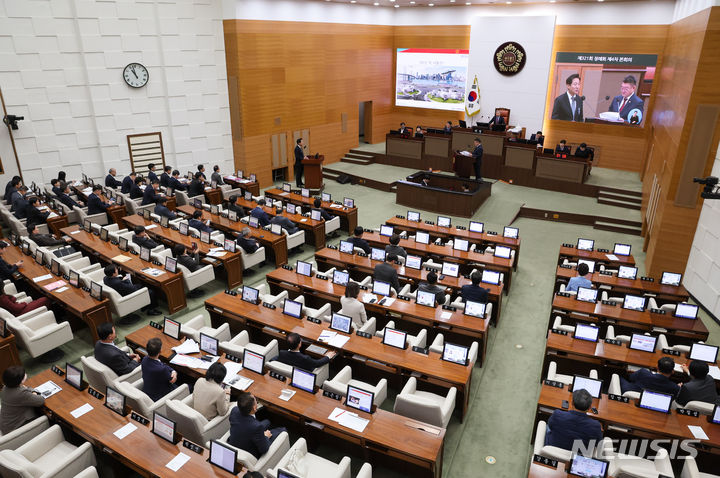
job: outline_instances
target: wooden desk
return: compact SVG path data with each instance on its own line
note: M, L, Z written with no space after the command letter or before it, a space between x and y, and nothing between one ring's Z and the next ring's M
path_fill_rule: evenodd
M442 473L442 455L445 430L441 429L380 409L371 415L351 410L370 420L362 434L343 427L327 418L335 407L346 408L342 403L323 396L322 393L311 394L299 391L287 402L278 398L282 389L288 388L290 384L271 378L268 374L262 375L243 370L240 375L255 380L248 390L271 411L276 410L282 415L299 424L307 430L319 428L331 438L342 439L362 448L365 454L388 456L402 462L404 466L417 467L423 471L422 475L440 478ZM163 343L161 354L162 360L167 360L172 352L171 348L181 343L165 335L159 330L147 326L126 336L128 344L144 346L149 338L159 337ZM176 368L195 378L205 375L206 371L181 367ZM422 429L434 429L438 431L437 435L423 431ZM239 301L239 297L229 296L223 293L216 297L222 296ZM234 303L229 305L233 315L238 310ZM428 358L427 362L432 362L434 358ZM259 308L247 303L249 307ZM299 326L301 321L294 320ZM227 360L222 356L221 361ZM309 325L315 325L305 321Z
M5 370L9 367L15 365L22 365L19 355L14 335L8 331L6 331L6 337L0 337L0 370ZM3 385L2 378L0 374L0 386Z
M479 233L470 231L466 229L457 229L457 227L441 227L434 224L428 224L424 222L420 222L410 221L405 218L391 217L384 223L390 225L399 230L414 233L418 231L428 232L431 236L431 240L439 238L446 240L458 237L480 245L500 245L509 247L515 250L515 262L513 267L516 271L520 253L521 239L507 238L498 234Z
M172 444L152 433L152 417L148 417L151 421L149 425L143 425L133 420L129 416L123 417L104 406L104 400L99 400L88 393L87 389L80 391L67 384L64 379L48 369L28 379L27 386L36 387L49 380L61 387L62 391L46 399L44 407L48 415L63 426L77 433L99 450L109 454L117 460L145 477L162 477L175 478L179 476L195 476L228 477L236 476L211 465L208 461L210 452L204 449L202 454L195 453L183 447L182 443ZM164 466L180 452L189 455L190 459L177 473ZM130 422L138 428L123 440L117 438L113 433ZM77 418L72 417L71 412L84 404L90 404L94 409Z
M479 181L464 179L453 176L443 175L420 171L396 182L396 203L410 207L454 216L471 217L491 195L492 183L485 181ZM425 186L421 181L424 177L429 177L429 186ZM463 184L469 184L470 192L463 192Z
M583 183L588 179L591 164L589 160L571 157L566 159L544 156L537 156L536 163L535 175L540 178L544 178L571 182L576 183Z
M463 311L452 311L443 310L440 306L433 308L417 304L413 301L407 301L396 299L390 306L375 304L364 303L368 316L374 315L379 318L385 317L391 314L400 318L405 322L414 324L417 330L422 328L429 327L443 333L446 337L452 335L454 339L464 345L468 345L473 341L479 341L479 354L478 361L481 367L484 361L489 330L489 319L482 319L463 315ZM330 302L336 305L340 304L340 297L344 296L345 287L332 283L331 279L325 280L300 275L293 271L279 268L265 275L272 294L276 294L283 290L304 294L315 298L322 303ZM378 323L377 328L381 329L384 324ZM444 313L451 316L443 317Z
M62 235L60 232L61 229L68 226L68 215L60 215L59 211L51 208L46 204L41 204L48 208L43 211L49 211L54 213L56 215L54 217L50 217L45 221L51 234L53 234L58 237Z
M341 221L341 227L352 234L358 223L358 208L332 207L338 205L331 202L322 201L321 205L329 214L339 216ZM275 187L264 192L264 195L273 199L294 204L306 208L310 208L314 207L314 202L315 198L311 197L307 198L295 193L287 193Z
M650 330L654 327L660 327L666 329L668 333L680 338L695 340L707 340L709 332L700 319L689 319L679 318L668 315L655 314L646 310L642 312L624 309L619 305L614 306L604 305L600 301L596 304L576 300L575 297L562 297L555 294L552 305L553 309L558 309L570 312L570 318L573 318L572 313L585 314L589 317L581 319L604 324L615 324L645 332ZM554 314L553 312L549 321L553 320ZM551 323L547 329L551 329Z
M248 179L238 178L237 176L229 175L223 177L225 183L229 184L234 188L238 188L250 191L253 196L259 196L260 192L259 183L256 181L251 181Z
M147 285L160 289L165 296L168 304L169 313L173 314L186 307L186 299L182 276L181 272L175 273L165 272L156 278L144 273L142 269L151 268L164 269L164 265L157 266L151 262L144 261L138 256L120 250L119 247L109 242L102 241L99 237L85 231L78 225L73 225L62 230L63 234L68 235L71 239L79 244L88 252L98 257L103 261L113 263L120 269L131 273ZM118 256L127 257L130 260L122 261L117 260ZM73 234L76 230L80 232Z
M216 215L203 210L201 220L205 221L210 220L212 227L231 233L235 236L246 227L250 230L250 234L252 238L257 240L261 245L271 250L274 256L275 264L279 266L283 264L287 263L288 257L287 241L284 234L277 235L259 228L254 228L243 222L234 222L221 215ZM178 211L191 216L196 209L192 206L188 205L178 206Z
M204 192L205 197L208 204L215 205L221 204L223 200L223 191L218 187L214 188L206 188Z
M575 247L570 247L560 246L559 259L558 264L562 263L562 258L583 259L590 260L613 266L625 265L628 266L635 266L635 261L633 255L625 256L616 256L618 260L612 260L606 256L609 254L612 255L612 252L606 253L598 252L597 250L589 251L579 250Z
M223 257L211 257L207 256L209 250L215 246L211 244L207 244L189 236L182 235L177 230L162 227L151 220L147 220L140 216L136 215L123 217L126 224L131 228L139 225L146 227L153 225L156 227L145 230L149 235L161 241L167 245L172 246L176 244L183 244L189 251L194 241L198 246L198 251L200 255L204 257L206 262L212 264L215 268L222 264L226 272L228 287L232 289L242 285L243 280L242 276L243 268L242 257L239 252L231 253L227 251Z
M334 267L348 270L353 278L359 281L365 276L374 274L374 268L380 262L372 260L368 257L362 257L356 254L345 254L336 249L323 248L315 253L315 260L319 268L322 264L325 270ZM399 265L389 264L398 271L398 276L401 283L409 283L415 288L426 279L429 272L424 269L418 270ZM496 326L499 320L502 299L503 283L498 285L480 284L484 288L489 289L489 301L493 303L493 310L492 319ZM459 295L462 285L472 284L471 280L461 276L457 278L445 276L442 280L438 280L439 285L452 290L452 295Z
M296 226L305 231L305 239L306 243L313 245L317 251L325 246L325 220L316 221L298 214L291 214L284 210L279 214L274 206L263 206L262 208L269 216L274 217L279 215L290 219ZM253 201L248 201L243 198L238 197L236 204L245 208L249 211L258 206L257 202Z
M665 285L661 284L657 281L653 282L644 281L640 279L627 279L619 278L615 275L611 276L601 274L595 272L586 277L598 286L602 285L611 286L613 291L624 292L635 294L643 294L648 293L656 295L658 299L665 299L671 301L687 301L689 298L689 293L682 285L676 286ZM558 266L556 270L556 279L567 280L577 275L575 269L569 269Z
M484 265L489 269L496 270L505 274L505 284L506 292L510 289L512 278L512 260L496 257L491 254L484 254L468 251L466 252L455 250L448 246L441 246L433 244L423 244L406 239L401 239L399 245L405 249L408 253L425 257L437 257L442 261L447 259L452 262L456 262L466 266L468 272L472 264L476 263ZM378 232L364 232L362 236L371 246L379 247L383 249L389 244L389 237L380 235Z
M29 285L85 322L88 326L94 342L99 340L96 329L98 325L111 321L111 315L109 303L109 299L105 298L99 301L91 297L89 293L77 288L70 286L62 292L49 291L43 287L62 278L56 276L37 282L33 281L34 278L50 274L48 269L37 264L31 256L25 256L18 247L9 244L3 253L3 257L8 264L13 264L22 258L24 262L17 270L26 280Z

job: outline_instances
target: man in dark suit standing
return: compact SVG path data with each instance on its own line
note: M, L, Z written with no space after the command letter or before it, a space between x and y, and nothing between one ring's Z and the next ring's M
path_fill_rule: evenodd
M483 148L480 138L475 138L474 143L474 149L472 155L474 159L474 171L476 180L481 181L482 179L482 172L481 174L482 164Z
M317 359L315 359L305 354L300 351L301 345L301 337L296 333L290 333L287 338L288 342L288 350L280 351L279 355L276 360L287 365L300 368L311 372L317 368L329 363L332 355L326 355Z
M493 116L488 123L488 125L506 125L504 116L498 114L494 116Z
M120 181L115 178L116 174L116 170L113 168L111 168L108 175L106 176L105 181L105 186L108 187L112 188L116 188L122 185Z
M105 275L104 280L104 285L111 288L117 292L122 296L126 296L140 289L144 288L144 286L133 284L130 280L129 274L123 278L119 276L117 268L113 263L104 268ZM153 289L147 288L150 299L150 304L140 309L152 316L160 315L163 313L157 309L157 305L155 295Z
M269 215L262 208L266 203L264 199L260 199L257 204L259 204L250 212L250 216L258 218L258 224L262 227L269 225L271 220Z
M140 205L146 205L159 202L158 201L162 196L158 193L159 187L159 181L154 181L149 185L147 185L144 191L143 195L143 199Z
M386 254L385 258L385 262L377 264L375 267L373 276L373 280L377 280L389 283L396 293L400 291L400 287L397 270L389 263L399 260L396 254Z
M87 203L88 209L87 215L92 215L106 212L111 203L103 201L100 196L102 193L103 187L97 184L93 186L92 193L88 197Z
M545 445L558 447L567 450L572 450L576 440L582 441L586 448L590 445L597 445L602 439L602 428L600 423L587 415L587 410L591 407L592 397L588 391L584 389L574 390L572 396L573 410L561 410L557 409L553 412L548 421L545 439Z
M669 378L673 375L675 363L671 357L663 357L658 360L657 365L658 372L654 373L647 369L642 368L629 375L627 380L620 376L620 382L622 394L628 391L640 392L647 389L676 396L679 390L679 386Z
M638 108L642 114L644 107L644 101L636 95L637 82L634 76L630 75L624 78L621 84L621 94L614 97L610 105L609 110L611 112L618 112L620 117L626 122L628 122L628 114L633 110Z
M488 289L480 287L481 277L481 273L477 271L472 273L470 277L472 283L470 284L463 285L461 289L460 295L463 301L470 301L482 303L486 303L488 300Z
M136 177L136 171L131 171L128 175L123 178L121 185L121 193L126 194L130 192L134 184Z
M140 356L133 353L129 355L116 346L114 342L117 336L115 329L112 323L108 322L99 325L97 329L99 340L95 343L94 356L96 360L110 368L116 375L121 376L132 372L140 363Z
M241 394L237 402L237 406L231 411L229 419L230 425L230 435L228 439L228 443L233 446L248 452L256 458L263 456L269 449L271 444L281 433L286 431L285 427L271 428L270 420L258 420L255 415L258 409L257 400L250 392Z
M169 185L172 170L172 166L166 166L164 167L164 171L160 176L159 181L161 186L166 187L170 186ZM151 183L152 185L153 179L149 178L150 185Z
M683 364L682 368L684 372L690 376L691 380L685 383L681 386L676 399L676 403L681 406L685 406L689 401L698 401L715 404L719 401L714 378L709 373L709 366L707 362L696 360L692 360L689 365Z
M296 146L294 150L295 162L294 167L296 182L296 187L302 187L303 185L302 179L304 168L302 161L306 157L304 154L304 146L303 139L299 138L296 142Z
M583 122L583 99L579 96L580 82L580 77L576 72L567 77L566 82L567 91L557 97L554 102L551 119L567 121Z

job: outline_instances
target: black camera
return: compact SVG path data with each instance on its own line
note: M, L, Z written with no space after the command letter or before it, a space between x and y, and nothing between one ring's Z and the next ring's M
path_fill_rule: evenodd
M10 126L12 130L17 130L18 128L17 121L19 121L24 120L24 116L8 115L7 115L3 118L3 122L7 125Z
M716 177L710 176L706 178L694 178L692 182L703 184L704 188L701 194L701 197L707 199L720 199L720 193L717 192L717 186L720 180Z

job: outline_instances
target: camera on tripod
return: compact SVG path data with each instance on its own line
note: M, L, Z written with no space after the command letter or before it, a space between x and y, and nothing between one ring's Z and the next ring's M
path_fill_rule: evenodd
M710 176L706 178L694 178L692 182L703 184L704 188L701 194L701 197L707 199L720 199L720 193L718 193L718 184L720 181L716 176Z

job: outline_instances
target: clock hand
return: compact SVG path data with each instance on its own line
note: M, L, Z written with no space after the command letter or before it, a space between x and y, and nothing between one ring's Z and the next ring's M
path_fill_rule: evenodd
M132 67L131 70L135 76L137 79L138 77L138 76L135 71L135 67Z

